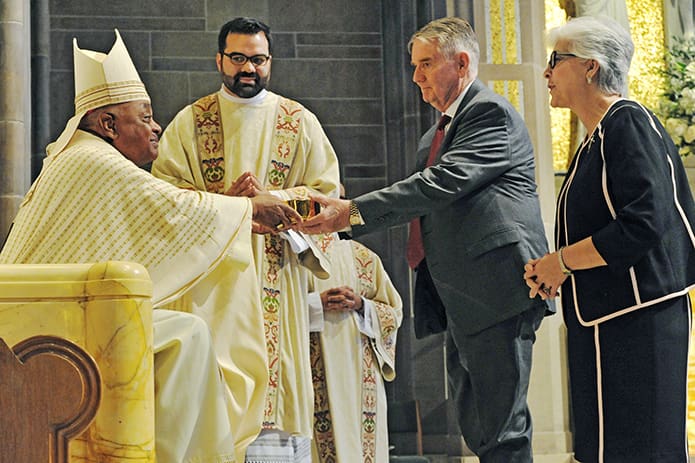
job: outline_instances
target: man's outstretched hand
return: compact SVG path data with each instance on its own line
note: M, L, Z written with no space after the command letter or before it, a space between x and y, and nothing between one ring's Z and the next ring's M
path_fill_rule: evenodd
M300 224L299 229L304 232L310 234L329 233L343 230L349 227L350 221L350 200L331 198L323 195L315 194L311 194L310 198L322 205L322 211L317 215L304 221Z
M294 209L289 206L282 200L268 193L260 193L255 196L250 198L253 208L254 232L277 232L291 228L301 222L302 218Z

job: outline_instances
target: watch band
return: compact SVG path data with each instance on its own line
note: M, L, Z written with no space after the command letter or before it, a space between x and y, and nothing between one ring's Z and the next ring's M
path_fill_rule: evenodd
M349 207L349 222L351 226L357 225L361 225L363 222L358 208L356 204L353 200L350 200Z

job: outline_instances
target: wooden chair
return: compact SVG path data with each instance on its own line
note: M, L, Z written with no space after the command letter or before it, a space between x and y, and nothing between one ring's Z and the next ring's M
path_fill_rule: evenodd
M10 350L4 340L0 339L0 436L0 463L35 463L39 462L68 463L68 442L84 431L94 419L101 397L101 385L98 367L93 359L86 351L75 344L62 338L51 336L36 336L23 341Z
M145 268L138 264L126 262L104 262L95 264L13 265L0 265L0 336L10 347L35 336L56 336L76 344L90 354L97 364L101 377L101 403L91 425L69 444L70 462L155 463L154 418L154 368L152 310L152 283ZM47 413L53 404L38 404L34 407ZM25 451L38 443L23 442L17 445ZM61 373L65 382L71 382L70 373ZM19 460L3 459L0 463L15 463ZM1 405L0 414L5 414L5 405ZM4 433L6 426L1 424L0 433ZM35 459L33 463L53 460Z

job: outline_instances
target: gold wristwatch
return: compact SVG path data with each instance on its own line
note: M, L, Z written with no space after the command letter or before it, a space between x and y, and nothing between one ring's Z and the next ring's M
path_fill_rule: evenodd
M350 200L349 207L349 222L350 226L362 225L364 223L358 208L354 201Z

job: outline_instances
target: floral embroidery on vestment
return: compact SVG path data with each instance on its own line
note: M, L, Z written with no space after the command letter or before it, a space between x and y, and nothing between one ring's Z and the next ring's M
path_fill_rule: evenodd
M217 94L212 94L201 98L192 104L196 144L201 164L201 169L206 186L208 192L224 193L224 177L225 173L224 156L224 142L219 103Z

